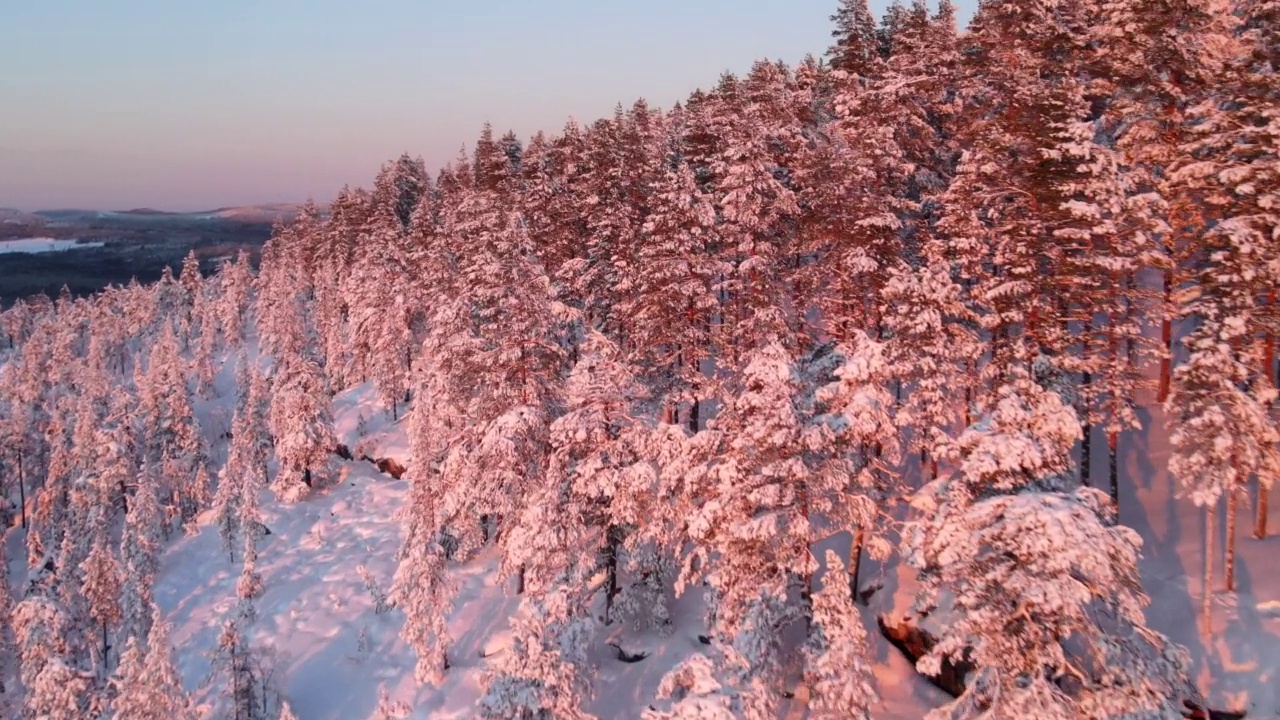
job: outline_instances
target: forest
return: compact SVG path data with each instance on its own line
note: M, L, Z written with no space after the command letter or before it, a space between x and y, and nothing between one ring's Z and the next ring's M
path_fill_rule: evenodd
M701 595L701 651L673 667L643 706L642 718L776 718L799 696L813 718L880 718L860 567L894 557L914 576L912 612L937 621L915 664L922 676L967 675L928 720L1182 718L1203 703L1188 651L1147 624L1139 533L1121 523L1118 448L1159 407L1179 500L1204 514L1200 617L1205 633L1214 627L1213 593L1235 590L1237 535L1268 538L1268 493L1280 471L1275 340L1280 328L1280 3L1275 0L984 0L963 32L951 2L896 4L877 22L863 0L840 0L827 53L792 65L765 59L666 110L640 100L606 118L523 139L485 126L471 148L434 174L408 154L384 164L371 189L349 188L274 229L255 268L244 253L205 278L194 259L150 285L113 286L90 297L28 298L0 315L0 487L7 572L0 572L0 716L51 720L221 718L264 720L296 717L270 683L249 632L258 618L265 505L308 503L340 484L334 397L366 382L408 443L397 568L384 589L367 577L379 611L401 615L417 684L440 684L460 661L447 621L460 591L454 570L490 552L506 592L518 599L508 648L485 665L473 717L516 720L590 718L595 648L617 624L670 635L678 597ZM169 626L153 592L166 545L211 523L239 577L211 655L218 704L197 706L176 667ZM847 553L814 548L842 532L852 539ZM226 413L201 418L194 407L221 400ZM384 695L378 718L408 716ZM234 391L222 399L216 377L234 372Z

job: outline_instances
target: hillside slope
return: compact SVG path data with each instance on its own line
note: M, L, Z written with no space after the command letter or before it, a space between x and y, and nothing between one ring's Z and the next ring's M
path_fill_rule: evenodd
M342 461L337 464L338 483L297 504L284 506L265 496L263 505L271 535L262 544L259 565L266 583L254 639L273 656L275 683L300 720L357 720L376 717L381 683L393 699L407 703L410 718L471 718L488 656L501 652L507 639L507 621L519 603L512 589L497 583L497 555L491 551L454 570L460 591L449 624L453 639L452 666L442 687L417 686L412 677L414 654L399 637L403 617L395 609L379 615L357 568L364 565L384 590L390 585L402 536L396 512L404 501L408 484L381 474L367 461ZM1163 419L1148 416L1145 431L1121 442L1122 519L1144 537L1143 581L1153 601L1148 613L1153 626L1191 649L1203 690L1215 707L1245 710L1249 718L1270 718L1280 712L1280 574L1273 572L1280 539L1239 538L1239 593L1219 596L1214 632L1203 637L1197 626L1203 516L1176 497L1164 466ZM196 534L176 540L165 553L156 598L175 627L173 638L186 685L210 712L221 706L220 687L206 682L220 621L233 608L238 567L225 556L211 518L204 517ZM674 602L675 630L667 637L620 630L598 640L593 653L596 697L590 709L602 718L637 718L655 695L662 675L686 657L706 649L696 638L702 631L700 601L692 593ZM903 567L865 562L865 585L884 585L862 612L870 636L882 702L875 717L887 720L916 720L943 698L875 630L876 613L901 611L910 603L911 577ZM334 402L340 439L354 448L362 442L371 455L408 461L404 422L392 423L377 406L373 389L367 385L342 393ZM642 662L622 663L607 642L619 642L631 653L648 653ZM807 717L802 698L785 707L785 718ZM207 428L217 426L218 404L202 406ZM846 556L849 538L840 535L821 544L829 546ZM1280 524L1280 514L1273 510L1272 525Z

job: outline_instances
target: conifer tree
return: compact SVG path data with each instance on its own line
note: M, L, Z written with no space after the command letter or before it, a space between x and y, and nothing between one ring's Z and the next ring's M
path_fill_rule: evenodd
M618 347L598 333L591 333L583 343L583 354L566 381L566 411L551 424L546 471L540 476L540 484L528 489L525 507L521 508L509 532L512 553L504 558L506 572L519 572L526 592L536 597L563 585L576 588L585 585L598 568L604 569L604 623L611 622L613 603L620 589L620 571L625 529L620 520L629 514L615 505L626 503L622 476L635 460L633 435L637 430L630 412L646 393L630 373ZM567 598L572 610L585 615L591 595L577 592Z
M18 717L20 713L22 688L19 682L19 649L16 636L15 609L9 575L9 561L7 549L8 531L0 535L0 712L9 717Z
M51 720L76 720L83 718L90 701L90 684L86 675L73 664L70 648L66 639L68 618L55 600L47 595L43 589L19 602L14 610L13 625L18 644L20 661L20 679L26 691L23 706L23 716Z
M489 720L533 720L552 717L573 720L587 720L593 717L581 708L588 692L587 655L590 619L574 612L563 587L536 599L526 598L512 619L512 643L483 678L485 693L477 703L477 716Z
M880 54L876 32L876 24L866 0L841 0L836 12L830 19L834 26L832 33L835 42L828 51L832 68L856 76L869 77L875 68L879 67Z
M190 700L185 692L173 661L169 637L169 625L164 622L159 610L153 606L150 611L150 629L144 644L136 635L129 638L113 681L117 694L114 704L115 717L121 720L193 720L196 716Z
M1141 608L1147 603L1139 582L1137 564L1140 542L1135 532L1115 523L1115 507L1104 492L1078 485L1071 474L1071 446L1080 436L1074 409L1056 393L1026 378L1000 388L996 405L958 439L959 473L934 482L914 501L922 516L908 528L908 562L921 571L922 587L918 608L927 613L939 607L945 587L950 621L940 631L937 645L917 663L921 672L937 674L943 659L969 658L977 668L963 695L928 717L975 718L994 711L1002 714L1034 712L1041 717L1092 717L1100 710L1156 717L1174 714L1180 698L1190 697L1186 653L1146 627ZM1072 685L1059 685L1050 679L1066 673L1074 677ZM1068 641L1072 637L1087 639L1082 646Z
M665 172L656 184L649 217L643 229L645 241L638 251L638 259L619 288L623 295L619 308L627 318L628 338L644 362L654 389L667 397L668 412L674 414L681 403L689 403L691 419L698 414L691 409L699 403L702 364L712 352L711 322L718 305L717 294L718 278L728 270L714 258L715 211L711 198L700 190L693 170L678 156L672 158L673 167Z
M273 376L273 387L268 420L275 443L275 451L281 470L273 486L278 496L291 502L325 476L330 463L330 454L335 446L331 402L326 390L323 375L318 363L307 357L300 357L277 368Z
M234 262L223 265L218 276L220 286L219 301L217 312L222 335L227 345L232 348L242 347L246 340L246 335L252 318L251 313L253 302L253 285L254 277L248 254L241 250Z
M122 567L121 608L123 616L120 637L127 638L131 637L146 638L150 629L152 597L152 588L160 567L159 554L164 521L156 494L157 479L149 466L144 465L138 476L136 487L125 521L121 543L120 560Z
M866 634L853 601L843 586L844 565L833 551L828 550L826 556L826 576L821 589L814 594L814 627L805 650L806 667L805 676L812 689L811 707L816 717L867 720L871 719L870 708L880 701L873 685L873 673L867 662L868 652Z
M111 632L119 627L123 618L120 600L123 581L119 562L110 546L104 521L99 519L95 529L92 547L81 568L83 578L81 591L89 607L89 613L99 632L100 644L94 646L97 666L101 676L105 677L110 671L111 659L109 651Z

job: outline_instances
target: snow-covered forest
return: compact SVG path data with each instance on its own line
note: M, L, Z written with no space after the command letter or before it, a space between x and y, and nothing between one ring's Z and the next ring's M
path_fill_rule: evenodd
M877 22L863 0L841 0L829 51L793 66L765 59L666 110L638 101L607 118L524 139L485 127L471 149L434 174L408 154L383 166L370 190L346 188L273 234L256 269L245 254L203 277L196 257L155 284L111 288L87 299L33 297L0 314L0 582L0 716L31 719L624 718L1154 719L1279 714L1280 637L1277 558L1267 494L1280 470L1275 342L1280 326L1280 1L1268 0L985 0L962 33L950 2L896 4ZM1185 597L1187 608L1156 617L1163 595Z

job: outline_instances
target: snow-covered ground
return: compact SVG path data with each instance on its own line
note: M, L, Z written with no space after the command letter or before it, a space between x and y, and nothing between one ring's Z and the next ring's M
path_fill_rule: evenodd
M401 533L396 513L407 495L408 481L391 479L366 461L338 461L334 485L295 505L283 505L264 494L263 509L270 535L262 541L258 566L266 582L254 635L257 645L272 649L275 682L299 720L360 720L374 717L381 683L393 698L413 707L408 718L463 718L473 716L486 656L501 652L508 638L508 619L519 603L511 588L497 584L497 556L491 551L456 569L459 592L451 618L451 666L441 687L417 686L412 677L413 651L398 637L403 620L398 610L378 615L358 570L363 564L385 591L391 585ZM194 534L176 539L165 552L155 597L174 627L172 638L186 687L210 710L220 705L217 687L206 685L220 623L233 609L239 565L225 555L213 519L206 514ZM636 718L655 697L662 677L686 657L706 649L696 637L703 632L701 598L695 592L673 603L674 631L667 637L622 629L600 638L591 658L597 664L596 698L589 709L601 718ZM896 598L889 591L874 596L864 618L877 660L877 676L884 702L878 717L894 720L915 720L940 700L940 692L914 674L908 663L875 632L875 612L886 611ZM378 406L373 388L365 384L335 398L335 422L341 442L377 457L390 457L409 462L404 420L393 422ZM224 400L198 403L197 411L207 432L216 435L232 379L229 365L219 376ZM865 562L865 579L897 588L897 568ZM631 653L649 653L642 662L622 663L608 643L619 642ZM783 710L789 718L805 717L803 702L796 700ZM847 556L848 535L825 542Z
M1223 593L1222 586L1221 548L1225 547L1225 512L1221 510L1217 526L1214 623L1207 635L1199 625L1205 529L1205 514L1177 496L1175 486L1166 469L1169 451L1163 413L1156 409L1143 409L1144 431L1121 438L1119 446L1121 482L1121 522L1140 532L1145 542L1141 568L1144 587L1152 602L1148 610L1149 623L1189 649L1196 664L1198 683L1213 707L1246 711L1248 718L1280 718L1280 536L1280 512L1273 501L1269 515L1270 538L1260 541L1252 537L1254 498L1240 504L1236 565L1237 593ZM1095 446L1104 448L1100 458L1095 457L1094 477L1105 477L1105 446L1095 437Z
M407 482L382 475L368 461L337 462L337 484L293 506L263 498L270 535L262 545L259 566L267 585L255 631L258 644L274 649L275 681L300 720L357 720L374 717L380 685L412 707L410 718L472 717L486 655L501 652L507 638L507 620L518 604L511 589L495 582L497 557L490 552L455 570L460 590L450 621L453 665L441 687L417 686L412 677L413 653L398 636L403 619L397 610L378 614L357 568L365 566L384 590L390 586L401 536L396 513L406 497ZM1218 595L1213 631L1205 637L1198 628L1203 514L1176 497L1165 467L1167 448L1161 415L1145 415L1147 430L1124 438L1120 445L1122 519L1144 537L1143 581L1151 598L1150 623L1191 650L1203 688L1215 707L1245 710L1250 718L1274 718L1280 711L1280 604L1279 539L1253 540L1242 511L1238 566L1239 593ZM207 706L217 704L215 688L204 686L220 622L232 609L238 566L226 558L210 518L204 518L196 534L175 540L166 552L155 595L174 626L173 639L186 685ZM691 654L705 650L696 637L702 632L700 599L694 593L674 603L675 631L666 637L623 631L601 638L592 658L597 665L596 697L590 709L602 718L637 718L654 697L662 675ZM875 630L876 613L901 611L910 604L911 574L891 561L884 565L865 560L863 585L883 584L862 613L872 644L882 704L874 717L890 720L916 720L943 699ZM409 463L405 421L393 422L377 404L373 389L366 384L341 394L334 402L338 437L350 447ZM649 653L641 663L619 662L608 641L619 641L631 652ZM201 404L202 421L212 433L223 401ZM848 535L825 540L816 551L832 547L847 556ZM806 717L802 699L784 708L786 718ZM1097 452L1093 477L1105 478L1105 452ZM1280 512L1272 511L1272 528L1280 528ZM232 380L225 370L220 385ZM1106 449L1099 437L1093 447Z
M364 565L384 591L390 588L402 535L397 513L407 496L408 482L381 474L370 462L335 460L335 483L294 505L281 504L266 493L261 504L270 535L262 540L258 565L267 589L258 603L255 644L273 650L273 680L299 720L362 720L375 717L380 685L412 708L409 719L473 717L487 655L501 652L508 638L508 619L519 604L512 588L497 583L497 556L491 551L454 570L459 591L449 624L453 642L451 666L441 687L419 686L413 680L414 653L398 636L404 619L398 610L379 614L358 568ZM1168 450L1162 414L1143 409L1144 431L1123 436L1120 443L1121 519L1144 538L1143 583L1151 599L1149 623L1191 650L1201 686L1215 708L1246 710L1248 719L1280 716L1280 538L1252 539L1252 503L1242 503L1237 571L1239 592L1217 595L1214 628L1206 637L1198 626L1204 517L1188 501L1178 500L1166 467ZM164 555L154 595L174 629L172 639L185 685L208 710L220 706L222 688L206 684L221 622L233 609L239 565L226 556L212 518L207 512L192 535L173 539ZM700 594L692 592L672 604L675 629L667 637L620 628L600 637L592 654L597 681L591 711L601 718L636 718L654 698L663 675L690 655L707 649L697 638L703 632ZM882 701L873 717L885 720L917 720L944 700L877 631L876 615L901 613L909 607L914 584L911 572L891 560L883 564L864 558L862 587L881 586L862 610ZM338 440L358 452L411 464L404 416L395 422L380 406L371 383L340 393L333 402ZM224 462L230 403L235 396L233 362L226 362L217 376L218 398L197 401L195 409L219 465ZM813 548L820 558L830 547L847 560L850 538L842 533ZM1106 478L1105 438L1095 436L1093 478ZM620 662L609 641L648 657L637 663ZM807 717L802 697L783 707L785 718ZM1271 528L1280 531L1280 504L1272 504Z

